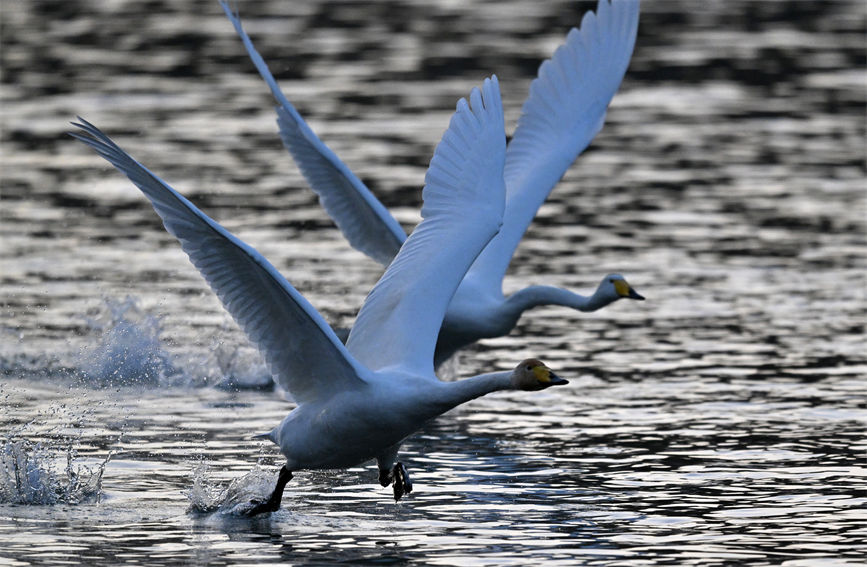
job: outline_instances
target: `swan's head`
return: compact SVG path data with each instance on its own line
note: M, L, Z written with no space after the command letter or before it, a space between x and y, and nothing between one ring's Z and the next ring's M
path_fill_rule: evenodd
M568 384L568 381L561 378L552 371L543 363L536 359L526 359L517 366L512 374L512 384L515 389L531 391L541 390L553 386Z
M597 290L596 294L600 295L610 302L623 298L638 300L644 300L645 298L633 289L622 275L618 274L609 274L604 277Z

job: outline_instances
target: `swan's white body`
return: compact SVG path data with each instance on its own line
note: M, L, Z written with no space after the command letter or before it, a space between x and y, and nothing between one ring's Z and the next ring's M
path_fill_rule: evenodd
M395 481L395 498L412 489L403 467L394 464L401 441L431 418L470 399L501 389L537 390L564 382L537 361L526 361L513 371L488 374L446 384L436 379L433 365L434 347L447 305L469 266L500 227L504 205L503 169L505 145L502 109L496 76L471 93L472 109L462 98L427 171L421 221L363 304L347 343L343 345L319 313L259 253L229 233L120 148L94 126L83 120L74 136L89 145L131 179L151 201L160 217L233 317L262 352L276 380L299 404L268 436L279 446L287 461L271 500L261 510L276 510L285 484L295 470L344 468L377 458L382 483Z
M525 309L539 305L560 305L591 312L624 297L643 299L628 286L612 286L613 279L625 280L617 274L606 276L590 298L556 287L536 286L507 298L502 291L502 282L512 255L535 214L566 170L602 128L607 108L623 78L634 48L639 14L639 0L599 0L596 14L586 13L579 31L573 28L551 59L544 62L531 86L516 129L506 151L505 171L506 197L503 226L477 258L456 291L444 319L436 351L436 364L443 362L457 350L481 338L508 335ZM238 15L223 1L223 8L244 43L247 51L278 103L277 112L281 138L320 201L352 246L387 266L396 255L406 236L402 228L357 176L316 135L284 95L242 27Z
M443 382L413 373L398 371L383 371L376 374L376 378L350 391L342 391L327 400L319 400L303 404L294 410L269 435L286 457L288 470L311 469L335 469L352 467L374 458L378 461L380 470L388 470L393 466L401 442L429 420L465 402L494 391L512 389L512 371L495 373L452 382ZM299 431L328 432L328 435L298 435Z

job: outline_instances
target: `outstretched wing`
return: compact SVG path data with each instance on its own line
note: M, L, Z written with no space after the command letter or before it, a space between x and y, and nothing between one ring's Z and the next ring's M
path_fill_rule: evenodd
M406 234L400 225L363 183L316 135L281 91L263 59L255 49L249 37L243 29L238 15L231 10L225 1L220 1L224 11L242 40L249 55L279 105L276 109L281 138L312 189L318 195L321 204L332 218L352 246L385 266L389 264L406 238Z
M607 108L622 80L631 58L638 26L639 0L599 0L596 14L589 12L584 16L579 31L573 28L568 34L565 44L558 47L551 59L542 63L537 77L531 84L529 97L524 103L515 133L507 148L505 171L507 199L502 229L477 259L467 276L494 293L501 293L502 280L514 252L538 209L574 160L587 146L603 126Z
M148 197L167 230L178 239L182 247L228 311L263 354L275 379L300 403L327 398L335 392L363 385L366 372L353 358L315 308L258 252L234 236L199 210L190 202L126 153L95 126L80 118L80 124L73 123L83 132L70 132L72 136L87 144L124 174Z
M470 96L470 106L461 98L448 128L436 149L426 176L423 192L422 221L414 230L384 274L365 300L347 342L348 349L360 362L373 370L396 366L413 373L433 376L433 354L440 327L448 304L471 263L500 227L504 205L505 187L503 177L505 142L502 108L498 83L496 76L486 80L481 91L474 89Z

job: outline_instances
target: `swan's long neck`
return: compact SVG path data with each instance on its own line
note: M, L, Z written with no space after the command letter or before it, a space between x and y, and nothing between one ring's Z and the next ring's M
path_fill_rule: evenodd
M442 382L435 395L434 401L440 413L447 411L459 405L492 392L515 389L512 383L512 371L501 371L477 375L469 378L451 382Z
M517 319L523 311L541 305L557 305L569 307L586 312L594 311L603 307L608 303L599 291L588 297L577 294L564 289L550 286L530 286L515 293L508 298L503 307L504 312L513 315Z

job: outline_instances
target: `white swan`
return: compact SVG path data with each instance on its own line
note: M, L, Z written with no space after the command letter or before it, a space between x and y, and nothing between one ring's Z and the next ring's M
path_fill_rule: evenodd
M489 373L454 382L439 382L434 373L433 358L436 339L448 303L470 264L501 225L505 191L503 176L505 145L501 100L495 76L470 94L471 107L462 98L426 172L421 221L365 300L345 347L320 315L258 252L231 234L118 147L96 127L81 119L73 136L91 146L144 192L165 224L249 338L260 348L276 380L292 395L298 405L268 436L287 458L272 496L251 508L251 514L278 509L285 484L296 470L346 468L376 458L383 487L393 483L395 500L413 489L405 469L396 459L401 442L430 419L462 403L494 391L507 389L538 390L567 383L534 358L523 362L511 371Z
M445 316L436 349L436 365L442 363L457 350L480 339L508 335L524 311L538 305L560 305L587 312L597 310L621 298L644 300L618 273L605 276L592 296L587 297L553 286L532 286L506 298L501 287L509 262L530 222L557 182L603 126L607 107L623 78L634 48L639 16L639 0L600 0L595 14L587 12L578 31L573 28L551 58L541 65L506 153L505 178L507 192L503 226L477 258L455 294ZM243 28L238 15L222 0L222 7L241 38L248 53L279 105L276 109L281 138L313 190L318 194L321 203L353 247L387 267L406 238L403 229L356 175L315 134L284 95Z

